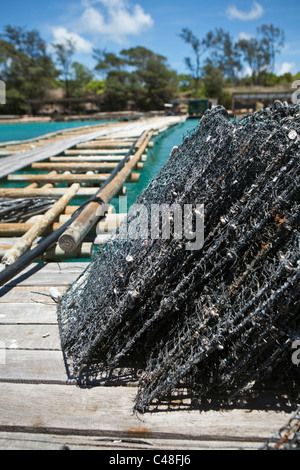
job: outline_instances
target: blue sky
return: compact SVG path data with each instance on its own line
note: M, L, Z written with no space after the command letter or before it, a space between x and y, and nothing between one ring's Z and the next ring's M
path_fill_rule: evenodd
M264 24L271 24L284 30L286 38L285 46L276 62L276 73L290 72L295 73L300 71L300 43L299 38L300 16L300 0L257 0L150 0L50 0L46 1L36 0L10 0L2 3L1 8L0 28L7 24L39 30L43 38L49 43L60 42L67 37L73 38L77 45L76 59L92 68L96 64L92 57L92 51L94 47L117 53L122 49L141 45L167 57L169 65L180 73L185 73L184 57L190 56L190 49L179 36L182 28L190 28L198 38L203 38L208 31L220 26L234 38L255 36L256 28Z

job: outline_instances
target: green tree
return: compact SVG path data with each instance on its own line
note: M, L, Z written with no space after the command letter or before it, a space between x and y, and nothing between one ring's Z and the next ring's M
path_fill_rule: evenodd
M177 93L178 87L177 73L169 69L165 63L166 59L158 56L149 59L144 67L137 70L136 73L140 83L143 87L145 91L145 97L143 97L143 102L138 103L140 107L145 110L158 109L163 109L165 103L173 99Z
M69 85L71 69L73 56L76 51L76 47L74 43L70 38L66 38L64 43L57 43L53 44L57 58L58 65L62 67L61 73L64 79L66 96L68 98L70 95Z
M126 64L126 60L122 58L111 52L107 52L106 50L94 49L93 53L93 57L97 63L95 67L95 70L105 75L112 71L119 71L123 69Z
M204 78L203 78L205 94L207 97L214 98L219 98L224 86L224 79L222 71L220 68L216 67L209 61L204 67Z
M256 38L252 38L248 39L242 39L238 42L237 46L239 50L240 50L245 62L251 70L252 85L263 84L264 78L269 66L270 58L268 53L265 47L265 43L261 40Z
M99 80L93 79L95 80L92 80L85 85L85 89L88 93L90 92L96 95L100 95L104 93L105 87L105 80Z
M1 79L5 81L7 86L7 104L5 108L6 112L19 113L23 113L27 111L26 100L31 99L39 99L43 98L46 92L52 85L57 75L55 65L47 51L46 43L40 36L37 30L27 31L24 28L8 26L4 27L4 32L1 36L0 45L0 69Z
M104 103L107 109L111 111L119 111L126 110L129 102L132 100L136 101L137 95L133 94L133 90L137 88L136 77L131 73L124 71L111 71L108 76L105 83L105 96Z
M169 68L166 57L156 53L144 47L139 46L126 50L122 50L121 55L126 58L127 64L133 68L132 74L135 78L133 82L134 84L135 101L138 108L145 110L158 109L162 109L167 101L169 101L176 95L178 88L178 81L176 72Z
M284 31L276 27L272 24L268 25L265 24L258 28L257 27L257 32L262 38L263 43L266 50L269 58L269 62L270 72L274 74L275 67L276 55L279 54L283 47L285 42L285 36Z
M274 74L275 63L277 54L279 54L284 44L284 31L275 27L272 25L263 25L257 28L257 34L255 38L245 39L240 40L237 44L237 48L241 53L247 65L250 67L252 80L252 85L266 85L270 74Z
M130 102L131 107L142 110L161 109L164 107L164 103L174 97L177 91L178 85L177 74L168 67L166 58L144 47L139 46L128 50L123 49L118 57L114 54L98 50L94 58L100 59L95 68L97 70L105 71L106 75L105 88L104 94L106 107L110 110L118 110L125 109Z
M204 87L204 95L209 98L214 98L218 99L218 103L224 106L225 108L230 109L232 105L232 98L230 94L225 90L225 81L222 70L218 67L216 67L208 60L203 69L204 79L203 77Z
M204 40L206 46L210 53L210 60L216 68L219 68L223 73L224 77L227 77L231 79L233 85L236 86L238 81L238 74L242 68L240 57L241 53L228 32L226 32L221 28L216 28L215 31L210 31Z
M206 47L206 44L204 40L199 40L189 28L183 28L179 36L183 39L185 43L189 44L192 48L194 55L194 59L187 57L185 58L185 62L188 69L191 73L193 78L194 78L196 87L196 91L198 91L200 87L201 69L201 57L205 51Z
M80 97L84 96L86 92L86 88L87 84L93 80L93 74L91 70L87 67L77 62L73 62L71 66L70 77L69 87L70 91L70 95L74 97Z

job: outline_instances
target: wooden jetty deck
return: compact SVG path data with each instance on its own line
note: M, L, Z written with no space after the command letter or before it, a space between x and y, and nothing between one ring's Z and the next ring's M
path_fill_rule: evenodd
M85 219L90 225L78 234L79 225L70 226L69 235L78 247L69 253L73 262L65 262L62 249L57 245L46 256L46 261L32 263L0 287L0 449L60 449L65 446L72 450L83 449L106 450L144 450L257 449L286 423L293 412L281 407L274 398L242 408L198 410L191 408L189 402L174 402L167 407L142 415L135 415L132 410L137 384L131 380L99 380L96 386L86 388L78 386L68 377L60 344L55 301L50 295L51 287L62 294L89 264L79 258L89 256L91 244L86 245L85 236L90 233L95 222L93 215L98 204L94 202L86 206ZM38 177L27 179L28 173L22 173L24 188L16 187L0 188L0 197L15 198L19 197L50 196L59 200L64 197L74 182L69 173L59 173L72 170L71 176L77 176L75 194L87 198L92 196L120 160L134 140L143 135L130 159L102 195L108 204L112 196L136 170L142 170L140 164L154 132L161 132L177 122L173 118L104 126L85 134L75 131L73 136L59 138L57 142L40 143L39 138L35 149L24 148L22 164L18 153L6 164L7 180L14 183L17 169L32 165L32 169L49 171L45 179ZM36 225L36 221L28 221L24 224L0 224L0 241L2 256ZM64 202L52 221L44 226L40 237L57 230L76 209L71 200ZM102 223L102 236L97 237L100 244L109 234L109 224L120 216L109 213ZM90 168L92 162L95 178L87 179L83 177ZM0 273L7 269L1 264ZM113 153L113 149L123 151Z

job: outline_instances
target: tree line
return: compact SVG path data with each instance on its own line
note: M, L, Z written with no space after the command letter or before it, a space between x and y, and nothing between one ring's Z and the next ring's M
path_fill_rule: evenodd
M234 41L230 34L221 28L209 32L202 38L198 38L189 28L183 28L179 34L182 40L190 47L191 55L185 58L187 74L179 74L168 65L167 58L144 47L140 46L122 50L117 54L101 49L94 49L93 56L95 63L93 70L74 60L77 45L69 39L60 44L53 44L51 54L45 41L37 30L28 31L24 28L7 25L0 37L0 78L5 82L7 87L5 113L20 114L27 112L26 101L33 99L43 99L49 90L64 87L66 97L81 98L89 96L101 96L101 108L106 111L117 111L129 108L144 111L163 109L165 103L180 96L218 98L220 103L230 108L231 95L225 90L231 87L256 85L267 86L292 83L295 78L288 74L278 77L275 73L275 62L284 45L284 31L271 25L263 25L257 29L255 37L243 38Z

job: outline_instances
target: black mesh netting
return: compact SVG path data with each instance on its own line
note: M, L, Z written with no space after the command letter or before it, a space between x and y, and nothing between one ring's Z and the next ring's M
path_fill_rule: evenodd
M14 199L0 198L0 223L10 223L19 222L19 223L27 221L31 217L36 215L40 215L44 213L54 205L55 200L50 198L30 198Z
M63 350L75 376L89 363L96 363L109 370L120 365L126 359L138 357L142 360L143 371L136 400L136 409L143 410L154 401L165 397L183 385L198 399L216 395L230 397L273 379L285 389L297 387L299 369L291 360L293 342L299 339L299 276L299 156L300 107L275 102L274 107L253 113L238 122L231 122L224 108L216 107L205 114L196 130L173 153L165 166L136 202L147 210L150 229L152 204L204 206L205 212L204 244L201 249L187 249L188 233L181 238L172 233L168 239L143 236L134 238L129 231L126 239L117 232L103 247L98 255L63 297L58 307L58 316ZM136 206L119 228L133 227L141 221L141 206ZM192 233L196 230L196 214L192 215ZM171 214L169 221L171 228L174 221ZM162 234L163 221L158 227Z
M300 405L292 416L287 424L283 426L280 430L269 439L267 441L261 449L262 450L300 450Z

